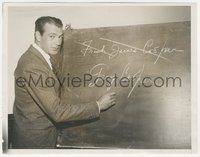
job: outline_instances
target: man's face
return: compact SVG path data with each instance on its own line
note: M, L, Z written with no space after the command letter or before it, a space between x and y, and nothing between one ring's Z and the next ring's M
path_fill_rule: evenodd
M47 53L52 55L57 54L60 50L63 38L63 32L62 28L60 28L54 25L55 24L46 23L44 26L44 31L42 35L40 35L40 37L39 46Z

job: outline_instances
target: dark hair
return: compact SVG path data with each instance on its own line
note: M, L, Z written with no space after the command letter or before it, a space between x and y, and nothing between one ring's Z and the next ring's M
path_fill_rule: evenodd
M63 27L63 24L61 20L57 18L49 16L43 16L39 18L35 21L35 32L38 31L39 31L41 35L44 33L44 25L47 23L53 24L58 27L61 28Z

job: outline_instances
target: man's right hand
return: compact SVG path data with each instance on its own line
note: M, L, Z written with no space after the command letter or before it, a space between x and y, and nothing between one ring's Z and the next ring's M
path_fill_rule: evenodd
M110 93L109 93L102 96L97 100L98 106L99 104L100 111L104 111L108 109L116 104L116 93L114 92Z

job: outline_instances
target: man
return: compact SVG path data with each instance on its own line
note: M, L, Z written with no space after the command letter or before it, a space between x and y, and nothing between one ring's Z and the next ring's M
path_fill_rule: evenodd
M59 53L63 39L63 31L62 29L63 25L60 19L48 16L46 17L41 17L35 21L35 41L24 54L20 58L14 74L15 76L15 99L13 111L15 120L14 126L13 143L13 148L20 148L22 149L27 148L31 149L48 148L55 148L57 136L57 129L55 125L60 122L63 122L79 120L87 120L99 117L100 112L106 110L117 103L115 93L110 93L103 96L95 102L91 102L82 104L67 104L59 98L59 87L57 83L52 87L47 86L54 80L58 82L57 78L53 72L52 66L50 60L50 56Z

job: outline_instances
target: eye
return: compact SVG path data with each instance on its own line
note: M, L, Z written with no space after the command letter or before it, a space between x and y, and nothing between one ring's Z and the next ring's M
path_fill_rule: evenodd
M64 37L63 35L58 38L62 39L64 38Z
M56 37L53 35L48 36L51 38L49 39L54 39Z

